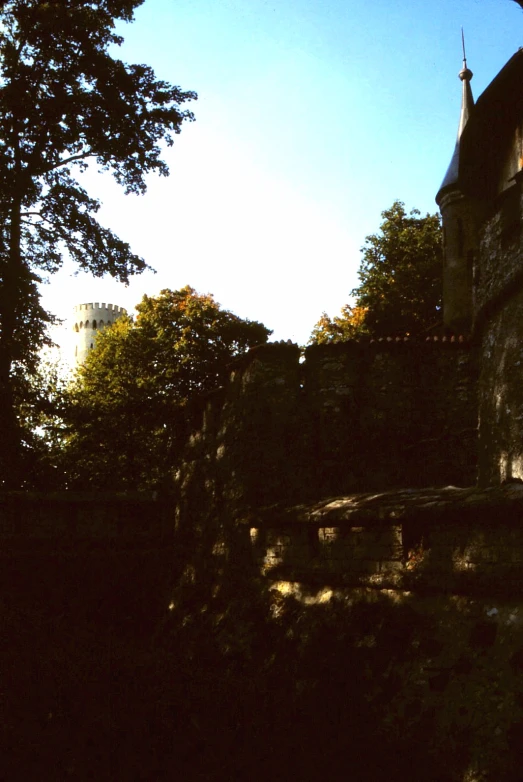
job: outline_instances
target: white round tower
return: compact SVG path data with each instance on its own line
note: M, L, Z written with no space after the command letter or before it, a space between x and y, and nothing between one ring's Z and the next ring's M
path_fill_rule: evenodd
M74 346L74 356L76 365L84 362L89 352L94 347L99 331L114 323L120 317L126 314L126 309L109 303L87 303L75 305L74 310L74 319L73 330L75 335Z

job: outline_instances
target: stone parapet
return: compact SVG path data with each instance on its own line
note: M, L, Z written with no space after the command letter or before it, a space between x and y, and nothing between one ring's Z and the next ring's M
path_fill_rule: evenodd
M408 486L447 485L472 485L476 478L477 409L474 355L466 343L459 340L402 340L380 341L365 340L308 347L302 361L297 345L281 344L260 346L232 364L230 375L222 390L203 401L203 408L194 412L192 428L177 477L183 504L190 493L192 514L200 503L224 502L231 510L280 502L290 503L327 495Z
M324 586L359 586L430 592L506 597L516 594L523 586L523 484L516 483L488 490L456 488L413 490L335 498L316 503L290 507L275 507L251 511L240 520L240 525L249 530L253 561L258 571L271 581L285 581Z

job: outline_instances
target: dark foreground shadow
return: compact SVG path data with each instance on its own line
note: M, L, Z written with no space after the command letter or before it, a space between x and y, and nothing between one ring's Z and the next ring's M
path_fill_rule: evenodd
M219 569L173 593L172 584L178 584L188 558L169 551L124 551L93 550L21 552L2 559L0 648L2 752L0 778L5 780L212 780L349 780L365 782L412 779L429 782L520 781L523 738L523 628L517 604L500 604L450 595L426 595L378 589L293 589L289 584L274 588L248 570Z

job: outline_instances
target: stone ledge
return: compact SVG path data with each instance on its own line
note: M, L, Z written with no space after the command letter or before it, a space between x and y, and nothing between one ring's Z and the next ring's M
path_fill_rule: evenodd
M483 488L473 487L461 488L450 486L439 488L413 489L368 493L339 497L331 497L315 502L292 506L277 505L256 509L246 509L236 519L237 523L254 527L278 527L304 523L326 527L335 527L341 525L384 525L399 524L409 519L437 521L443 523L453 523L458 515L461 520L471 519L475 524L492 526L492 511L496 509L502 510L511 518L521 518L523 527L523 482L512 482L501 486Z

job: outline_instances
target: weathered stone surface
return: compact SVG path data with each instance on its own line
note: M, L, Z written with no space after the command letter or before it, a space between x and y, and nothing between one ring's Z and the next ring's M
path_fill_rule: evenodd
M478 594L506 595L523 585L523 484L515 483L489 489L448 487L441 489L410 490L356 495L327 499L321 502L288 507L280 506L252 510L239 522L249 526L251 540L256 542L252 549L253 561L265 576L275 580L300 580L305 583L360 584L381 588L397 588Z
M523 368L523 343L519 325L523 322L523 291L511 298L501 311L494 314L485 325L481 344L482 356L479 390L479 478L483 486L514 478L523 478L523 385L520 378ZM523 256L519 262L523 264Z
M467 344L458 342L368 342L313 346L307 349L304 363L299 363L299 351L292 345L262 346L233 364L229 381L223 390L209 399L203 417L195 419L195 431L189 439L178 479L182 504L194 514L198 505L224 501L230 510L282 502L308 500L320 496L394 487L474 483L476 475L476 424L477 420L475 364Z

